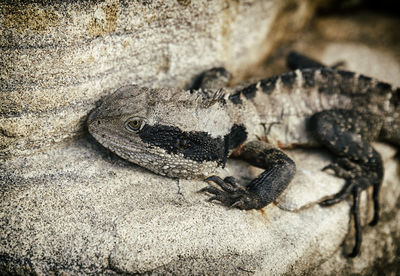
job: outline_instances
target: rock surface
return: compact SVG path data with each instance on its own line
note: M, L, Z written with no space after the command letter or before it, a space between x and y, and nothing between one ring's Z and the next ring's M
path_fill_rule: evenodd
M289 2L252 0L242 2L230 1L130 1L122 2L110 0L94 2L88 1L57 1L52 4L43 5L25 1L20 2L4 1L0 4L0 59L2 66L0 74L0 157L5 157L30 154L40 149L47 148L83 135L85 117L100 98L124 85L133 84L163 87L167 86L182 87L195 75L214 66L225 66L236 74L259 61L261 57L272 50L280 36L302 26L312 12L312 1L305 1L296 9L288 10L287 5L295 5L295 0ZM282 24L278 24L281 17L289 18ZM290 25L293 19L297 23ZM274 29L275 24L281 27Z
M399 272L400 216L399 162L394 148L384 144L375 144L385 159L385 180L381 192L382 220L376 227L365 226L361 257L351 260L343 258L341 243L345 241L347 250L351 249L352 235L347 235L349 227L349 204L343 202L331 208L321 208L315 203L339 190L343 181L320 170L331 161L328 153L318 149L297 149L288 152L297 163L299 173L278 201L259 211L230 210L217 204L207 202L205 196L196 192L207 184L200 181L176 180L158 176L125 161L108 152L87 135L83 126L86 116L100 97L125 84L132 83L153 86L185 86L196 73L213 66L225 65L241 79L246 68L256 63L275 46L276 40L289 30L291 22L306 22L312 12L313 2L301 1L301 5L284 6L282 1L254 1L238 2L216 1L148 1L123 3L109 1L93 4L83 1L73 1L70 5L57 0L53 5L26 4L24 8L1 3L0 58L5 67L0 72L0 158L0 259L0 274L36 274L63 273L72 275L133 273L188 274L315 274L336 274L391 272ZM301 34L301 40L290 45L329 64L344 59L348 68L399 85L400 55L391 41L383 45L369 44L343 37L349 25L360 31L359 37L366 39L361 19L326 18L315 21L312 30ZM244 181L260 171L236 160L230 160L223 174L236 176ZM365 192L362 202L363 224L372 216ZM283 58L268 67L280 70ZM374 33L385 33L378 26ZM376 17L377 22L387 22L380 17Z
M346 235L348 222L348 206L344 202L336 208L321 208L315 205L300 213L283 211L272 205L261 211L228 210L224 207L205 201L206 197L196 192L206 184L200 181L174 180L155 175L105 152L101 154L102 150L89 139L84 139L65 148L49 151L27 158L12 159L5 164L14 174L9 174L2 188L2 222L1 246L3 258L8 258L14 264L31 266L35 272L46 274L53 269L74 274L78 271L86 273L126 272L167 271L183 273L220 272L240 273L265 269L266 264L274 274L285 272L299 262L298 255L302 256L303 265L310 264L310 260L319 261L321 257L332 254ZM315 152L312 158L302 154L313 163L310 167L317 171L314 162L325 159ZM322 238L328 231L331 237L327 240ZM25 264L18 261L30 260ZM308 194L301 195L308 200ZM297 186L296 180L290 185ZM330 227L334 220L335 228ZM309 242L314 239L319 243Z

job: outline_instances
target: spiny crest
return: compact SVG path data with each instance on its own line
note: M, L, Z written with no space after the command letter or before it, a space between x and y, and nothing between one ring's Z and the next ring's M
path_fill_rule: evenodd
M222 89L217 90L205 89L200 89L196 90L185 90L153 91L159 93L154 93L152 96L154 102L159 102L161 101L166 102L170 102L180 106L199 108L207 108L217 103L223 103L225 102L224 98L227 93Z
M207 108L217 103L223 103L224 101L225 94L226 94L224 90L221 88L222 89L215 90L205 89L201 89L193 91L193 90L188 92L192 95L193 95L192 100L196 105L203 108Z
M162 88L155 88L157 89L148 88L147 91L142 91L147 94L147 106L153 106L157 105L161 103L166 104L171 104L179 106L187 107L200 108L207 108L212 106L217 103L225 104L225 97L227 96L227 92L225 90L221 89L216 90L212 89L185 90L180 89Z

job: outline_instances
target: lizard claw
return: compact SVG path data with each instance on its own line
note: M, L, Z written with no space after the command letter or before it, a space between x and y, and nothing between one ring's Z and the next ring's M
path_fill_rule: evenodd
M229 193L233 193L239 191L237 190L241 190L245 191L245 189L239 185L238 185L236 180L234 177L230 176L226 177L223 179L222 179L218 176L214 175L204 180L207 182L213 182L219 186L222 190Z
M219 186L217 187L210 185L202 189L198 192L206 192L213 195L207 201L213 201L215 200L220 202L224 205L234 208L245 209L246 203L250 197L249 193L245 188L238 184L234 177L227 177L223 179L218 176L214 175L204 180L207 182L212 182Z

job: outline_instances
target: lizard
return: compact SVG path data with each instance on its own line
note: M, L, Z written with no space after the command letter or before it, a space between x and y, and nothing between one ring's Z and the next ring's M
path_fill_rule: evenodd
M196 81L197 89L153 88L130 85L122 87L102 100L101 104L88 115L88 132L102 145L123 158L155 173L172 178L195 178L204 179L210 184L199 191L210 195L209 201L216 201L226 206L246 210L263 208L275 200L286 188L296 174L296 164L283 150L296 146L323 146L334 155L334 161L322 170L333 170L335 175L346 180L340 192L320 202L321 206L330 206L352 196L351 214L354 219L355 243L349 257L356 257L359 253L362 240L359 213L359 200L361 191L373 186L374 215L370 225L375 225L379 218L379 193L384 171L381 155L371 145L371 141L382 140L400 147L400 89L370 77L324 65L299 53L293 52L288 55L287 63L291 71L265 79L231 92L220 88L231 80L231 74L221 67L206 71ZM235 178L229 176L223 179L213 173L217 167L223 167L231 154L265 171L245 185L241 185Z

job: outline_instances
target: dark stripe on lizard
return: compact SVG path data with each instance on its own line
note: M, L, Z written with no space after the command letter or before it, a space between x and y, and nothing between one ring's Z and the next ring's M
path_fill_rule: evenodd
M283 85L284 86L288 89L292 89L294 84L295 84L297 77L297 75L295 71L291 71L284 73L281 75L280 76L281 81Z
M298 77L295 71L288 72L280 75L265 79L244 88L229 96L229 100L235 104L241 104L242 102L240 98L241 95L248 99L253 99L258 91L262 91L263 93L270 94L275 90L277 82L279 79L282 88L286 88L287 92L293 90L299 76L302 77L302 88L307 89L317 86L319 93L356 95L369 94L383 95L387 93L393 93L391 102L394 106L398 106L400 101L398 90L394 91L391 85L383 82L376 81L369 77L362 75L358 75L353 72L333 69L331 68L325 67L323 68L309 68L301 69Z
M264 93L269 94L271 94L275 88L276 82L279 76L273 76L275 77L268 78L260 81L244 88L229 96L229 99L232 103L237 104L241 104L242 102L239 95L243 95L246 99L251 99L255 97L258 89L256 88L259 87Z
M146 125L137 133L143 142L147 143L153 146L161 148L165 150L170 154L183 154L184 157L200 163L204 161L215 161L220 165L224 166L226 162L229 150L235 148L244 142L247 137L246 129L242 126L234 125L229 133L223 137L212 138L207 132L195 131L188 132L176 127L158 124L154 125Z

